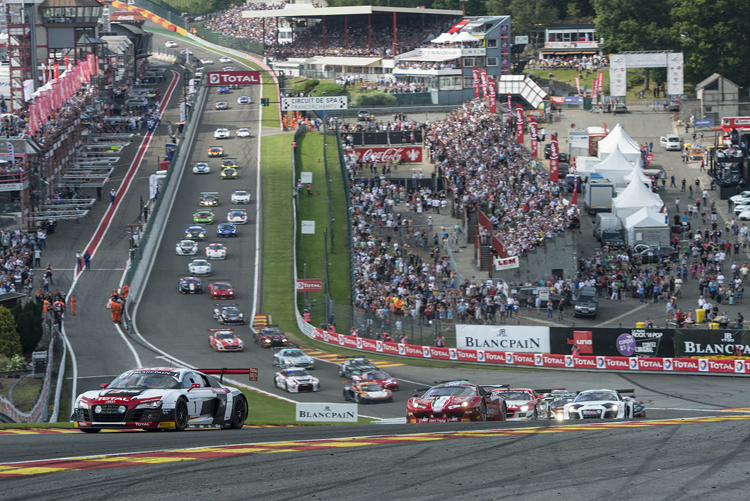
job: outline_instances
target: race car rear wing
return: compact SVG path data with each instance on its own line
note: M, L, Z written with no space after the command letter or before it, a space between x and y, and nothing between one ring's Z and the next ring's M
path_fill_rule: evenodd
M237 374L251 374L251 372L257 373L257 369L249 368L224 368L220 369L197 369L197 371L207 375L220 375L219 382L223 384L223 376L226 374L230 375Z
M616 391L621 394L630 394L635 395L635 390L633 389L617 389L614 391Z
M206 330L210 332L223 331L232 331L232 333L234 329L232 328L211 328Z

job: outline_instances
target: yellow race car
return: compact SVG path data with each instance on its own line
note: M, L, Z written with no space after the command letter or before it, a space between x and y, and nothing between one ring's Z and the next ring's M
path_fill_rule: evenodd
M236 167L224 167L221 171L221 179L236 179L238 176L238 171Z
M224 153L224 151L222 147L212 147L208 149L208 156L209 158L216 157L222 157Z

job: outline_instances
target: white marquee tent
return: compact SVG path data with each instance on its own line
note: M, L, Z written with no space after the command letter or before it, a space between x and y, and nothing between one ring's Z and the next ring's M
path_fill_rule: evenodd
M615 183L619 187L626 187L630 182L624 178L633 171L633 165L623 154L618 145L615 145L614 151L601 161L594 166L594 171Z
M617 147L623 154L633 165L640 166L641 162L641 153L640 146L626 132L619 123L618 123L607 136L600 141L598 146L599 156L602 160L614 152Z
M640 244L645 244L655 246L667 246L670 242L670 231L669 226L665 221L665 215L648 208L643 208L628 216L624 221L624 225L626 233L626 240L628 245L633 246Z
M613 213L623 221L629 216L644 208L652 209L658 211L665 205L660 196L654 193L639 180L633 179L628 185L613 201Z

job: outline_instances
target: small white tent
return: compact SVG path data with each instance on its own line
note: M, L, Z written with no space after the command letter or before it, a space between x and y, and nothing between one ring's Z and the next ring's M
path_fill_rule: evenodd
M670 242L670 231L669 226L665 221L664 215L648 208L643 208L628 216L624 221L624 225L626 233L626 239L627 245L632 246L639 244L644 244L654 246L668 246Z
M619 217L623 221L629 216L643 208L653 209L655 207L663 207L664 204L660 196L654 193L639 180L634 179L628 185L613 201L613 213Z
M643 171L640 167L634 167L630 173L624 176L624 181L629 182L634 179L638 179L644 183L647 187L651 187L653 182Z
M599 141L598 149L599 157L603 160L617 149L618 147L627 160L639 167L641 163L641 153L640 146L625 131L619 123L603 140Z
M619 187L624 187L629 184L629 180L625 180L625 176L631 173L633 169L633 165L624 155L616 144L615 150L603 160L594 166L594 171L615 183Z
M433 43L444 43L448 42L452 37L453 39L453 35L448 33L442 33L436 38L430 41Z

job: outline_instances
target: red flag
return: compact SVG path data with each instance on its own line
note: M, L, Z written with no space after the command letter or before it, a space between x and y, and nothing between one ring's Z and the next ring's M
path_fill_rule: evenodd
M524 142L524 119L523 108L521 104L517 102L516 107L516 142L520 144Z
M602 72L598 72L597 77L597 87L599 94L603 93L603 77L604 73Z
M64 58L66 72L69 68L70 70L70 64L69 55L65 55Z
M608 128L606 123L603 123L604 127L604 131L606 135L607 134L610 132L608 132Z
M92 54L87 54L87 59L89 75L93 76L94 72L95 56Z
M54 65L54 71L53 73L54 79L58 79L60 75L59 74L59 65L60 64L56 63Z
M559 177L558 173L559 171L559 160L558 139L557 134L551 134L550 151L550 182L559 182Z
M507 99L508 119L508 125L510 125L513 111L512 110L512 100L511 93L507 93Z
M488 77L488 83L489 101L490 113L496 113L497 110L496 101L497 94L496 89L496 85L494 80L492 77Z
M581 94L580 82L580 78L579 76L575 76L575 82L577 90L579 97Z
M480 72L479 68L473 66L472 70L473 84L475 92L475 96L476 98L480 98L480 91L481 87L480 76Z
M531 153L534 158L538 157L538 134L537 123L536 119L530 119L529 124L530 133L531 149Z
M481 69L480 71L480 75L482 90L482 95L483 93L482 99L485 100L487 99L487 74L485 69Z
M571 157L571 163L572 173L574 177L574 186L572 198L571 202L573 206L577 205L577 195L578 181L577 172L576 161L575 157Z
M592 84L592 98L593 100L597 100L598 96L598 80L594 77Z

